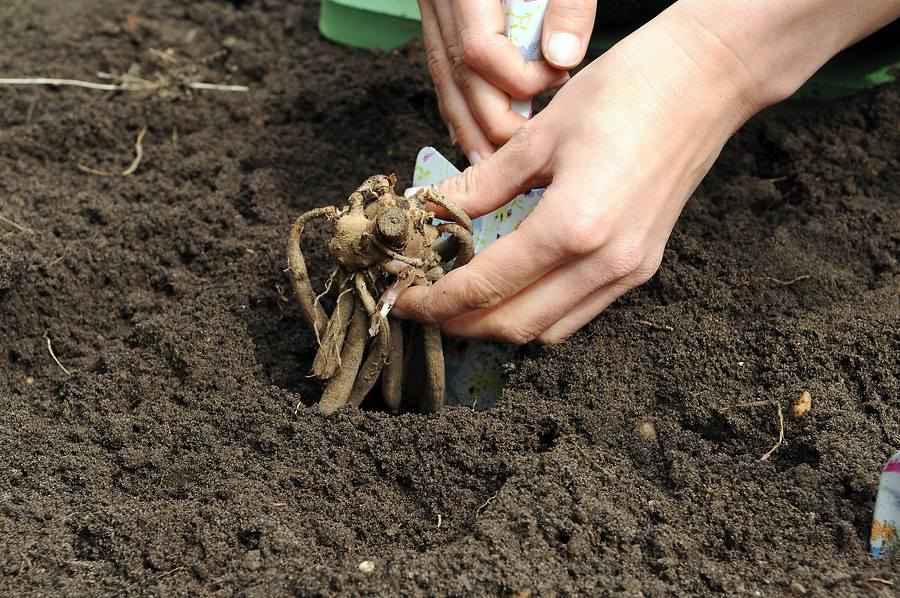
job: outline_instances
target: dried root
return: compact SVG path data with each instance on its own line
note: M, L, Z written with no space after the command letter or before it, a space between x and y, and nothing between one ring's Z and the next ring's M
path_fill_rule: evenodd
M342 288L334 310L326 328L325 334L321 338L321 343L313 363L312 374L320 380L327 380L331 378L341 365L341 353L350 322L354 311L355 299L351 288Z
M354 311L346 338L341 357L341 367L328 383L320 400L318 407L320 412L327 415L346 405L350 397L362 361L367 339L366 328L366 316L361 306L357 305Z
M384 402L393 413L398 413L402 402L403 367L404 361L404 341L403 326L401 322L395 319L389 319L390 339L389 351L382 375L382 394Z
M425 376L424 395L420 403L420 407L423 412L429 413L438 411L444 406L444 359L441 340L440 328L436 325L424 325L423 329Z
M412 284L431 284L451 268L466 264L473 257L472 223L465 213L432 189L424 189L410 198L399 197L393 192L394 176L376 175L368 179L349 196L347 206L341 209L331 206L312 210L300 216L292 226L288 248L288 274L303 315L319 342L319 349L313 363L313 376L328 382L317 409L327 415L348 404L358 406L379 382L384 402L392 412L399 412L403 401L414 403L424 412L437 412L444 404L444 362L440 329L436 325L424 326L396 321L388 315L400 292ZM300 244L305 224L321 217L334 221L335 231L327 245L330 256L337 262L342 282L334 311L329 317L312 288ZM438 205L450 215L455 222L436 225L432 221L434 214L427 209L429 204Z
M328 318L324 310L316 299L316 295L312 288L305 262L300 246L300 241L304 226L311 220L324 217L334 220L337 216L337 210L331 206L308 211L296 219L291 230L288 251L288 268L289 276L294 293L300 303L301 311L318 338L323 337Z

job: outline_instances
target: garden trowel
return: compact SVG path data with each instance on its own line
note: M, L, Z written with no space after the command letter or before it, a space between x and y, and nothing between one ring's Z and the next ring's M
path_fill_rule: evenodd
M482 409L495 403L503 384L504 365L513 361L516 351L515 347L491 342L451 339L445 345L446 391L446 404L463 404ZM544 16L549 0L502 0L505 19L505 32L510 42L518 48L526 60L541 60L541 35ZM540 200L543 190L538 189L519 195L508 204L473 221L473 237L476 254L491 242L512 231L530 213ZM460 173L456 168L433 147L425 147L418 153L412 184L417 187L437 184ZM533 113L533 104L531 100L520 101L512 100L512 109L530 119Z

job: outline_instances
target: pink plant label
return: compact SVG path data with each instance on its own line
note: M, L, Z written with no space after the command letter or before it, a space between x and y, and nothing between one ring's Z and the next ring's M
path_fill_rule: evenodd
M871 556L878 557L893 551L900 547L900 537L898 537L898 528L900 528L900 450L887 461L880 477L870 538Z

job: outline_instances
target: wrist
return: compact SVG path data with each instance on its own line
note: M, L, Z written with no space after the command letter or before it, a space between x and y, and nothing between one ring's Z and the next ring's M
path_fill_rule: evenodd
M715 2L704 0L680 0L660 16L667 16L674 31L703 55L719 61L733 72L732 82L749 115L789 97L834 55L900 16L900 0L869 0L857 2L835 2L831 0L756 0L750 3L743 0L722 0Z

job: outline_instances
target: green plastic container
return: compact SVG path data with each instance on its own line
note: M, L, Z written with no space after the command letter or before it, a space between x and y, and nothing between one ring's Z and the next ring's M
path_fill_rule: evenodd
M323 36L333 41L355 47L371 49L390 50L403 45L421 34L420 15L416 0L322 0L319 19L319 29Z
M360 48L388 50L402 46L421 34L420 15L416 0L322 0L319 22L320 31L326 38L346 45ZM796 98L833 98L848 95L873 86L895 80L900 72L900 45L889 32L882 36L866 40L835 57L796 93ZM597 49L607 49L628 34L629 30L596 31L590 45Z

